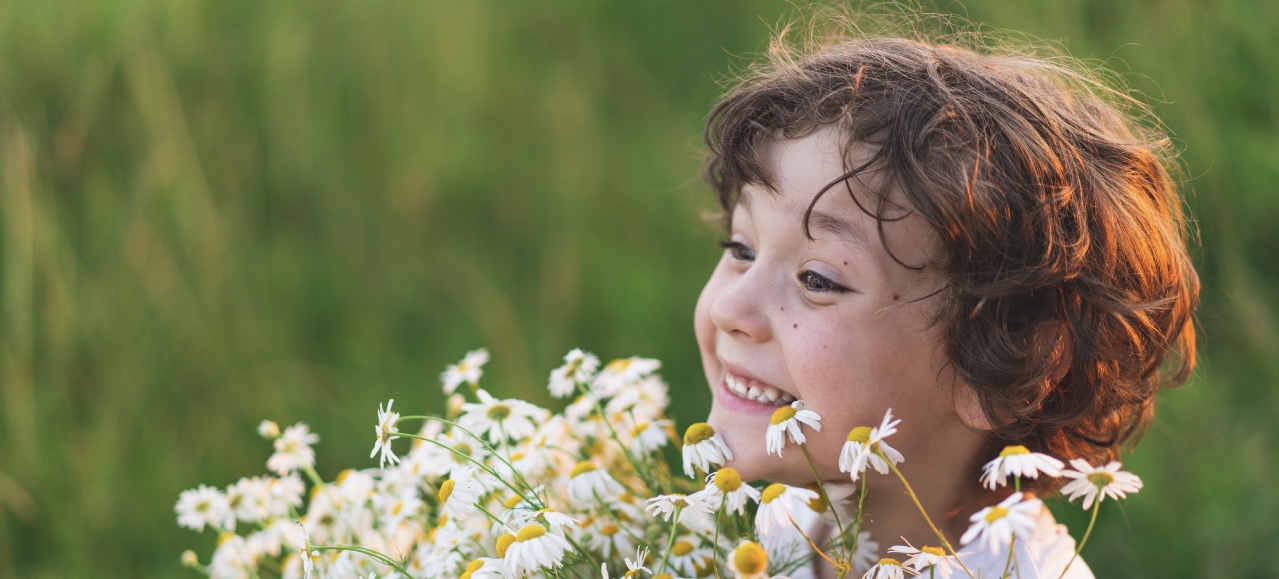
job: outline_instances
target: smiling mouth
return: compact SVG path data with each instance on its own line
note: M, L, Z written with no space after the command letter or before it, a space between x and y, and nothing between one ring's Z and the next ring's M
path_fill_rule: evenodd
M727 390L736 397L762 404L779 407L791 404L797 399L789 394L782 392L771 386L726 372L724 379Z

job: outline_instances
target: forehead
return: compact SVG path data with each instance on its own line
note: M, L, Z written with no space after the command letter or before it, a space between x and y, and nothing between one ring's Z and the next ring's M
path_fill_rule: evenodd
M876 152L872 145L856 142L847 150L838 130L832 127L823 127L806 136L795 139L772 139L766 145L766 164L774 186L773 190L754 184L743 186L739 203L757 219L760 209L778 213L802 232L805 214L812 205L808 223L811 234L819 242L831 236L887 258L888 251L881 242L877 214L889 220L884 222L883 240L898 259L914 266L930 261L936 247L936 237L926 222L906 206L895 187L885 187L882 174L874 170L865 170L848 179L835 182L850 169L860 167L870 161ZM834 182L815 204L812 199Z

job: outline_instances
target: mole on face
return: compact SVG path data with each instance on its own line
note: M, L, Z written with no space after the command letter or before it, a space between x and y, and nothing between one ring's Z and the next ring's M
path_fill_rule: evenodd
M797 328L798 326L797 324L793 324L793 328Z
M899 295L893 295L892 299L895 301L898 301L899 299Z

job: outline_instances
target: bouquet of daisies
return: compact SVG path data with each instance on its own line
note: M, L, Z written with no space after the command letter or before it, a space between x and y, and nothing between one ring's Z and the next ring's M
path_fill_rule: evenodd
M182 554L183 564L216 579L391 577L425 579L621 578L626 579L728 578L759 579L789 575L819 557L829 562L840 576L902 579L906 574L948 577L958 572L976 578L940 531L935 546L894 546L888 550L906 559L877 558L878 546L861 527L866 468L899 477L914 497L896 465L904 458L886 442L900 423L888 412L879 426L853 428L839 456L840 469L850 474L850 484L795 487L779 484L754 486L723 464L734 455L721 436L705 423L691 424L680 440L664 411L670 399L656 360L635 357L616 360L601 368L598 357L575 348L551 374L548 389L557 398L576 397L558 414L518 399L497 399L478 385L489 354L480 348L440 375L448 402L444 415L400 415L391 400L378 408L373 450L379 467L346 470L327 482L314 469L317 435L302 423L283 429L265 420L258 431L275 446L266 466L272 474L241 479L223 490L203 485L182 493L175 507L180 527L218 532L217 546L206 564L191 550ZM1104 497L1120 498L1141 488L1141 480L1112 463L1097 468L1077 459L1068 470L1058 459L1014 446L986 466L981 481L991 489L1041 475L1072 478L1061 491L1096 514ZM972 549L1002 549L1033 530L1040 501L1016 491L1003 501L976 513L960 544ZM797 400L776 410L764 440L770 453L794 443L807 457L804 430L820 430L820 416ZM802 517L825 519L834 530L829 538L810 537L796 521ZM664 449L678 445L683 464L667 464Z

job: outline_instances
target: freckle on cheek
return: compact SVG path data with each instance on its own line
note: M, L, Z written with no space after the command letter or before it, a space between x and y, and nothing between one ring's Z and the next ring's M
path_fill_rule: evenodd
M797 328L798 326L797 324L793 324L793 328Z

